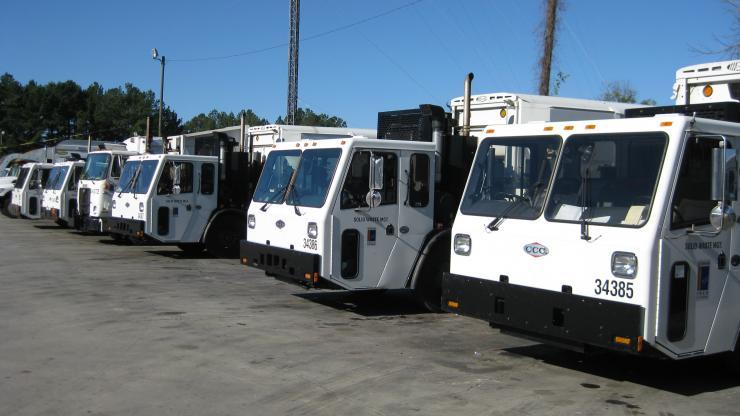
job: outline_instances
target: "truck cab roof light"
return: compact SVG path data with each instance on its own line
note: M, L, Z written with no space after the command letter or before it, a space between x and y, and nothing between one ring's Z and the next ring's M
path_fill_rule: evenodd
M572 125L566 125L564 128L564 130L569 131L574 129L574 126Z
M595 124L589 124L585 126L585 129L589 130L597 128Z
M672 126L673 122L671 121L664 121L660 123L661 128L662 127L668 127Z
M485 132L487 134L493 134L495 131L495 129L486 129Z
M553 126L547 126L542 130L547 131L553 131Z

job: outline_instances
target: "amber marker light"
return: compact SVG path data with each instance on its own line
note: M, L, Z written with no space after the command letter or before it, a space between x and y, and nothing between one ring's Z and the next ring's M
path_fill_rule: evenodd
M507 114L507 110L505 108L500 110L500 116L501 118L505 118Z
M660 123L661 128L662 127L668 127L672 126L673 122L671 121L664 121Z
M486 129L485 132L487 134L491 134L495 133L495 129Z
M590 124L585 126L585 129L589 130L591 129L595 129L596 127L596 125L594 124Z
M703 89L702 91L704 96L707 97L708 97L712 96L713 92L713 87L710 85L706 85Z
M564 131L565 130L569 131L574 129L574 126L572 125L567 125L564 127Z
M459 303L455 301L451 301L451 300L447 302L448 307L456 309L459 308Z
M547 126L542 130L547 131L553 131L553 127L551 126Z
M628 346L631 345L631 339L627 337L615 336L614 341L615 343L624 345Z

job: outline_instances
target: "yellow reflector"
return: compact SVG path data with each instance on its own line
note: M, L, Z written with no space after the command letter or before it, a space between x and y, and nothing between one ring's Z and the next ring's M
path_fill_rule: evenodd
M246 265L248 264L248 260L245 256L245 258L242 258L241 261L242 264Z
M502 118L506 117L507 113L506 109L501 109L500 112L500 117Z
M318 273L316 272L314 272L313 277L313 281L314 283L318 283L319 279Z
M703 89L702 91L704 96L706 97L710 97L713 93L713 87L710 85L706 85Z
M495 131L495 129L486 129L485 132L487 134L493 134Z
M644 340L642 336L638 336L637 339L637 352L642 352L643 348L643 342Z
M614 341L616 343L629 346L631 343L631 339L627 337L615 336Z
M553 127L551 126L546 126L545 128L544 126L544 131L552 131L553 129Z
M573 130L574 128L574 126L572 125L566 125L564 128L564 130Z
M304 276L305 279L307 280L311 280L311 274L309 273L305 273Z
M667 127L672 126L673 123L670 121L664 121L660 123L660 126L663 127Z
M595 129L596 127L596 125L594 124L590 124L585 126L585 129Z
M454 301L451 301L451 300L447 302L448 306L448 307L457 309L459 307L459 303Z

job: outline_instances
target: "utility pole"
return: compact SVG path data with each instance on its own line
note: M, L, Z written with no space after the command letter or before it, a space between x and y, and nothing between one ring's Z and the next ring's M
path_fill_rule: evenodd
M555 33L557 21L557 13L559 6L559 0L545 0L546 4L546 10L545 25L543 45L543 53L540 62L539 95L549 95L551 70L552 64L552 56L555 40Z
M300 0L290 0L290 26L289 49L289 70L288 91L287 110L286 121L288 125L295 125L295 117L297 110L298 69L299 39L299 22Z
M163 137L162 132L162 126L163 104L163 92L164 80L165 64L166 60L164 55L160 56L157 49L153 47L152 52L152 58L161 62L160 86L159 113L158 122L158 133L159 137Z

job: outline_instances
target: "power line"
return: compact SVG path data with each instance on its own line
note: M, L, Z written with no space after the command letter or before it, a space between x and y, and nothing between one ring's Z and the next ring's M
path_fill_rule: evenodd
M369 17L319 33L302 38L302 42L313 40L351 28L388 15L398 11L415 5L426 0L415 0L410 2L385 11ZM289 46L288 42L278 44L248 51L219 56L192 58L168 59L169 62L195 62L221 60L257 54Z

